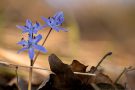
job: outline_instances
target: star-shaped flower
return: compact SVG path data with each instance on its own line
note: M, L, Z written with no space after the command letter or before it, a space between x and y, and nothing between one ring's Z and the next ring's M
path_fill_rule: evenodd
M42 38L42 37L39 33L39 35L33 38L29 37L29 40L28 41L24 40L22 40L19 42L18 43L18 44L23 46L23 48L17 52L19 53L23 51L28 50L29 57L32 61L34 57L35 52L34 54L34 49L36 49L40 51L45 53L46 52L48 51L43 47L44 46L38 45L38 43Z
M42 29L42 26L37 22L33 25L31 20L27 19L26 21L26 25L25 26L21 26L17 25L17 28L21 29L23 33L27 33L27 31L30 35L34 34L37 34L38 31Z
M48 27L48 26L57 31L57 32L61 30L66 31L68 31L60 26L62 25L62 24L64 20L64 16L63 12L57 12L53 17L49 17L48 19L44 17L41 18L47 23L42 27Z

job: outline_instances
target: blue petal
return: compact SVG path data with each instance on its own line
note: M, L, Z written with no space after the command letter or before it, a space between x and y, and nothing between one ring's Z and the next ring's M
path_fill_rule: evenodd
M24 34L25 33L30 31L24 26L21 26L17 25L16 27L22 30Z
M30 32L29 31L29 30L23 30L22 33Z
M29 48L25 47L21 49L16 53L19 53L23 51L28 50L28 49Z
M32 41L33 42L34 39L33 38L31 34L28 38L28 43L29 45Z
M38 30L37 28L34 28L31 33L37 34Z
M42 39L42 35L40 34L37 36L36 37L34 40L35 43L37 43Z
M34 45L34 48L40 51L45 53L46 52L48 51L42 46L38 45Z
M63 31L68 32L68 30L64 28L60 27L58 28Z
M40 26L41 25L37 22L32 26L35 28L39 28Z
M46 24L42 27L44 28L48 26L52 28L53 24L52 25L53 22L51 18L48 19L44 17L40 17L45 21Z
M52 18L50 18L48 24L51 28L57 26L55 20Z
M49 26L46 24L42 26L41 27L41 28L45 28Z
M60 17L58 20L60 26L64 21L64 17Z
M58 32L61 30L65 31L65 32L69 31L61 27L53 27L54 30Z
M40 25L37 21L33 26L33 33L35 33L35 35L38 31L39 30L40 30L44 27L40 26Z
M57 12L54 16L54 18L56 18L64 16L63 12L61 11Z
M44 18L46 17L41 17L47 24L49 20L50 19Z
M46 22L45 26L42 27L44 27L48 26L52 28L57 25L56 24L56 23L54 18L49 18L49 19L42 17L42 19Z
M53 27L54 30L58 32L61 30L57 27Z
M32 27L32 23L31 20L27 19L26 21L26 25L29 29L30 28Z
M29 57L32 61L34 57L34 48L30 47L28 53L29 53Z
M16 25L17 28L24 30L27 28L23 26Z
M28 44L28 42L24 40L21 41L16 44L23 45L27 46Z
M57 25L61 25L63 23L64 19L64 15L62 11L61 12L57 12L54 17L55 21Z
M30 36L32 37L33 33L33 30L29 29L31 30L28 31Z

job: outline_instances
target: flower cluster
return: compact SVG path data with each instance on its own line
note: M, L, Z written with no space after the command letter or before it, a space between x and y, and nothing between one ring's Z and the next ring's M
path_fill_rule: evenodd
M62 24L64 20L64 16L63 12L57 12L53 17L49 17L49 18L42 17L42 18L45 22L46 24L42 26L39 22L37 22L34 24L32 24L32 21L28 19L27 21L26 19L26 25L22 26L17 25L17 29L18 28L22 30L22 33L28 33L28 40L24 40L23 38L20 42L17 43L22 46L24 47L20 50L17 52L19 53L23 51L28 50L29 57L32 61L33 60L35 53L35 51L34 53L35 49L39 51L44 52L44 53L48 51L43 47L44 46L38 44L38 42L42 39L42 35L37 33L39 32L38 31L43 29L44 28L49 27L54 30L57 31L63 30L64 31L68 31L60 26L62 25Z

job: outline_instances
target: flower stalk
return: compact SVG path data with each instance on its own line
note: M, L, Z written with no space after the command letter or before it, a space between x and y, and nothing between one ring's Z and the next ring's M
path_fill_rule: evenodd
M32 77L33 65L32 66L33 60L31 60L30 63L31 68L29 70L29 79L28 86L28 90L32 90Z
M48 33L42 44L43 47L48 38L52 30L52 28L51 28ZM40 51L38 51L36 55L32 64L33 66L40 53Z

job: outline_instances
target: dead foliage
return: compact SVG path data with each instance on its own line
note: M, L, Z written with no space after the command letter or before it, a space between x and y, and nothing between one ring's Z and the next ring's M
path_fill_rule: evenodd
M96 73L96 76L85 75L75 74L72 72L79 72L88 73L88 72L86 72L86 68L88 67L84 65L77 60L73 60L73 63L72 61L71 65L64 64L55 54L53 54L49 56L49 62L51 71L55 72L49 76L48 80L46 80L41 84L37 90L126 90L126 89L122 84L114 83L109 76L104 74L104 73L97 69L94 73ZM95 70L95 68L93 65L91 69L90 69L89 73L94 70Z

